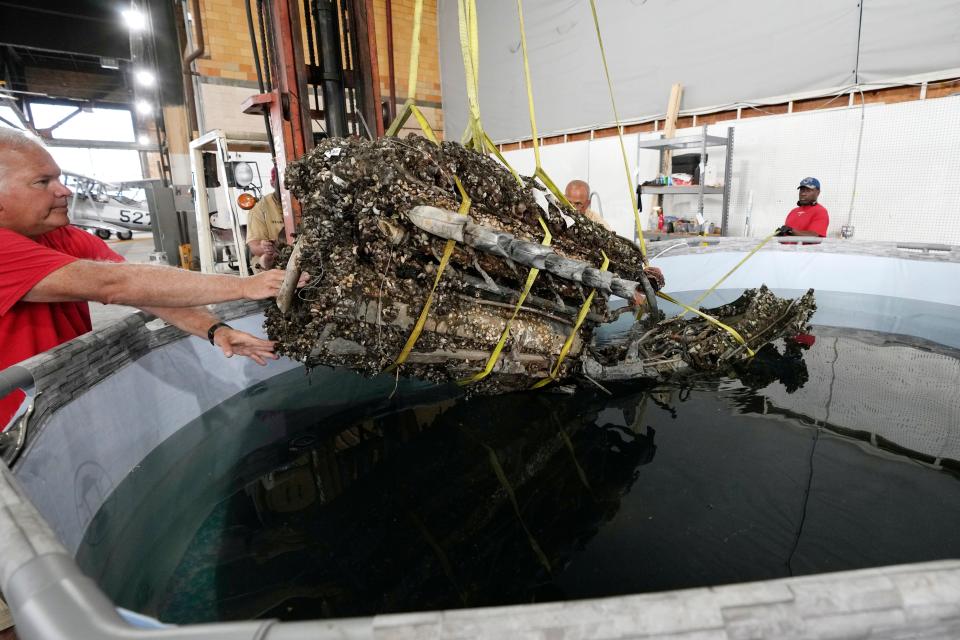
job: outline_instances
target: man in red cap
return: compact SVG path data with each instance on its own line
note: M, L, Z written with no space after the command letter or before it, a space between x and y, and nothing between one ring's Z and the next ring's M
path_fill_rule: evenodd
M789 212L783 226L777 230L777 236L813 236L826 237L829 224L829 217L827 209L816 202L820 193L820 181L810 176L800 181L799 190L798 206Z

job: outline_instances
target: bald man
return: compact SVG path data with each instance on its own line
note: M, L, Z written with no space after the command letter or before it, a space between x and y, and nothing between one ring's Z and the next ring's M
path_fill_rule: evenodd
M229 327L202 305L237 300L257 300L275 297L285 276L282 270L273 270L248 278L225 275L204 275L169 267L126 263L100 239L69 224L68 207L72 193L60 180L61 170L43 146L18 132L0 127L0 253L0 370L92 330L88 301L135 306L161 318L188 333L207 339L227 356L244 355L262 366L275 357L274 342ZM19 406L22 393L0 397L0 430Z
M578 212L590 220L602 226L608 230L613 230L601 215L589 208L590 202L590 188L587 182L580 180L573 180L568 183L565 189L565 196Z

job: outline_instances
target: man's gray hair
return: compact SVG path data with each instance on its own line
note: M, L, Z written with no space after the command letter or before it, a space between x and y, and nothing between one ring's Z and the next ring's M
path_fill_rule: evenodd
M34 139L28 136L23 132L18 130L4 127L0 127L0 150L22 150L34 147L42 147L42 145Z
M26 151L32 148L45 148L39 142L20 131L4 127L0 127L0 188L4 187L4 183L8 169L3 161L7 151Z

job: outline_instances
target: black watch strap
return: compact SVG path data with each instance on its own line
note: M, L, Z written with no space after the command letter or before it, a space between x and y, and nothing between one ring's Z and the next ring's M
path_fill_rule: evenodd
M217 322L210 327L207 332L208 339L212 346L215 344L214 340L214 336L217 330L223 327L232 329L231 326L224 322Z

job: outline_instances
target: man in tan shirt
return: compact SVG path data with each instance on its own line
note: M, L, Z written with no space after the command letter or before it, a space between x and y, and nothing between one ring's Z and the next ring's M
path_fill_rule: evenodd
M587 182L580 180L573 180L568 183L565 189L565 196L578 212L590 220L602 226L608 230L613 230L601 215L589 208L590 202L590 188Z
M257 258L254 263L254 271L272 269L277 256L277 246L279 237L284 231L284 221L277 177L276 168L271 171L271 185L275 191L260 198L259 202L251 209L248 215L247 232L247 245L252 255Z

